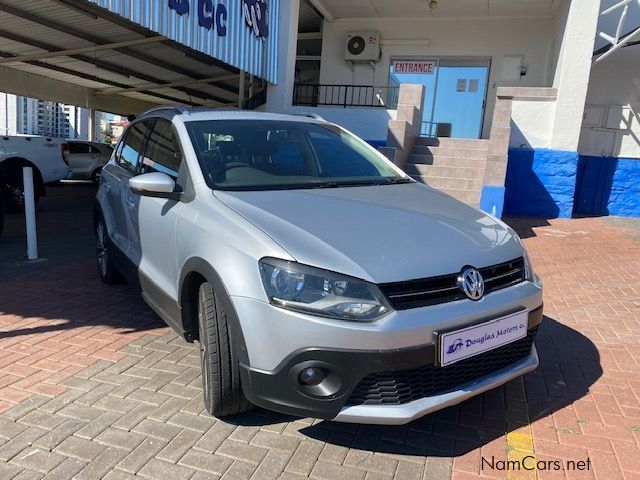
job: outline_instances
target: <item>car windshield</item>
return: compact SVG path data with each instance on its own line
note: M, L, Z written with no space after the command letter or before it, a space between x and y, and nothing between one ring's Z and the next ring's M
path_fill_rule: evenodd
M216 120L212 121L192 121L186 123L206 180L211 188L225 190L269 190L307 188L330 188L346 186L381 185L413 182L388 161L365 143L336 126L307 122L259 120Z

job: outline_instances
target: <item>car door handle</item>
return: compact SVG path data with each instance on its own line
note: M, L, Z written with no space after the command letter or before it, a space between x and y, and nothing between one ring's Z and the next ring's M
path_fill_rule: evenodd
M110 183L105 182L103 183L102 184L102 185L107 193L108 192L111 190L111 186Z
M136 203L133 199L129 198L127 200L127 205L129 208L130 209L134 209L136 205Z

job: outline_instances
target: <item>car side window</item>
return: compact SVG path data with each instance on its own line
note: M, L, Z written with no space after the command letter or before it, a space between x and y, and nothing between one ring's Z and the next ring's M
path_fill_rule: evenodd
M116 163L123 168L133 174L136 174L140 155L144 146L145 138L149 127L143 122L139 122L131 126L129 130L128 130L117 155L116 156Z
M142 157L141 173L161 172L171 176L177 179L182 157L182 153L176 131L169 121L162 119L157 119L149 136L149 138L143 159Z
M89 149L89 153L94 154L100 154L100 150L97 148L91 145L88 145Z

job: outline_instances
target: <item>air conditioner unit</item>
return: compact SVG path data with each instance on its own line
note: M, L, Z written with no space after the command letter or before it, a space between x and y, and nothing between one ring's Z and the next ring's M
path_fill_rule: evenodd
M352 62L366 62L379 61L381 54L381 40L379 32L349 32L347 34L345 52L345 60Z

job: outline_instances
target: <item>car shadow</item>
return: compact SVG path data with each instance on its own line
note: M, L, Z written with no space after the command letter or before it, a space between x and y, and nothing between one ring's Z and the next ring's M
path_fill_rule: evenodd
M303 419L258 409L243 415L225 418L225 422L236 425L253 426L277 425L292 422L298 424L298 432L312 439L343 447L374 452L416 456L460 456L485 445L516 429L549 417L549 428L556 428L550 415L588 394L590 388L602 374L598 350L590 340L579 332L546 316L538 332L535 343L540 359L540 366L533 372L457 405L429 414L406 425L397 426L365 425ZM580 428L576 425L565 425L566 428Z

